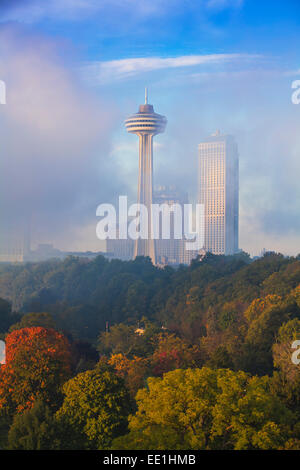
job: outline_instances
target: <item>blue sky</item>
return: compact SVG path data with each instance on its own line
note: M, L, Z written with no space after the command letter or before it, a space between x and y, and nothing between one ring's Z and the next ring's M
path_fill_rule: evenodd
M292 56L296 61L297 53L300 5L297 0L280 1L230 0L147 0L50 0L46 3L40 0L4 1L2 22L16 21L42 33L53 37L64 38L74 44L82 54L82 58L90 60L111 60L130 57L142 57L156 55L164 57L169 56L233 52L259 53L276 55L284 53Z
M7 172L1 191L3 199L9 201L6 210L12 212L20 199L35 221L35 241L54 242L58 247L77 249L98 248L95 238L95 208L99 203L113 201L118 194L128 194L134 200L136 192L137 168L137 143L134 137L125 133L122 120L134 111L142 100L144 86L148 85L150 98L157 111L167 116L168 124L165 134L157 138L155 152L155 182L161 184L175 184L188 191L192 201L196 199L197 144L217 128L236 137L240 150L241 182L240 197L241 213L240 246L255 255L263 248L295 254L299 252L300 226L299 154L300 150L299 121L300 106L291 104L291 82L300 77L299 1L212 0L33 0L5 1L0 4L0 77L7 82L8 103L0 118L0 135L7 151L3 171ZM12 198L10 191L11 181L18 181L18 194ZM17 134L20 146L13 140Z

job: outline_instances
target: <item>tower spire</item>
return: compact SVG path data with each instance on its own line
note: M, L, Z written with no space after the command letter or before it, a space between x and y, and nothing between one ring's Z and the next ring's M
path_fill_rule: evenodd
M145 87L145 103L147 106L148 102L148 89L149 88Z

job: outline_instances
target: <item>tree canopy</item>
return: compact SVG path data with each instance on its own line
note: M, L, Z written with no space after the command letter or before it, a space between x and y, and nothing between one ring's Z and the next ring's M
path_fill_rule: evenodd
M199 369L176 370L165 374L163 378L148 378L148 387L139 391L136 398L138 409L136 413L129 418L129 434L114 441L113 445L114 449L167 449L171 450L190 449L268 449L282 447L289 438L294 419L293 415L270 390L270 378L251 377L245 373L221 369L217 370L203 368Z
M0 339L6 340L6 364L0 366L0 447L18 449L222 449L300 449L300 365L291 359L300 353L291 346L300 336L300 259L269 252L263 257L254 261L244 254L226 257L209 254L192 262L190 267L164 268L154 267L149 259L140 257L133 261L109 261L101 256L91 261L70 257L63 261L0 266L0 293L6 300L0 301Z
M113 438L126 432L127 426L127 418L130 411L131 401L127 390L122 379L108 370L95 369L81 373L64 384L63 391L65 397L62 406L57 413L57 419L64 425L68 425L72 432L72 437L75 441L74 445L79 446L76 448L97 449L105 449L109 447Z

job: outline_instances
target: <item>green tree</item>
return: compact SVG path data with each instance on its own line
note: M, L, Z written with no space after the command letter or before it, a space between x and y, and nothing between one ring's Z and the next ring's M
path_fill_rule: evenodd
M151 355L154 351L156 340L161 330L157 325L149 321L145 318L142 318L141 323L142 328L137 328L137 325L127 325L122 323L112 326L109 332L102 332L98 341L98 351L101 353L123 354L132 358L137 355L145 357Z
M63 404L56 416L59 422L70 427L77 441L76 446L82 449L106 449L110 446L112 439L126 432L127 426L127 418L130 411L130 397L122 379L108 370L99 370L95 369L79 374L74 378L65 383L63 387L63 391L65 396Z
M112 326L109 332L105 332L101 333L98 343L98 349L100 353L106 353L110 352L114 354L123 353L121 354L130 355L135 348L136 344L139 340L139 336L135 332L136 327L127 325L120 323L120 324Z
M272 373L273 366L272 347L279 329L283 323L298 317L300 316L300 310L294 299L290 298L280 300L277 296L267 296L274 298L274 302L267 301L262 309L261 313L256 315L250 324L245 340L256 352L256 358L252 365L257 372L262 373ZM265 302L263 298L261 302Z
M16 414L8 434L8 449L15 450L38 450L61 449L61 444L60 437L62 429L58 425L57 421L51 412L49 407L39 400L34 404L33 408L21 414Z
M234 372L224 369L214 370L207 368L200 369L176 370L165 374L163 378L148 378L148 389L139 390L136 398L138 409L135 415L129 417L129 435L113 440L113 449L156 449L160 450L203 449L274 449L284 446L290 435L290 430L293 423L293 415L270 391L270 378L251 377L243 372Z
M7 437L9 428L12 422L12 419L7 410L3 409L0 409L0 449L2 449L6 448L7 444Z
M298 318L294 318L294 319L287 322L282 325L279 330L276 343L273 346L273 353L274 363L275 367L279 369L283 372L285 376L291 383L300 381L300 371L298 366L292 362L292 355L294 351L292 348L292 343L296 340L300 340L300 321Z
M37 327L50 328L54 329L55 328L55 324L54 320L50 314L48 313L42 312L44 313L29 313L24 315L19 322L14 324L9 328L9 332L11 332L15 330L17 330L28 327Z
M20 318L20 315L11 312L11 304L7 301L3 299L0 298L0 339L2 338L7 331L10 326L11 325Z
M275 392L284 399L284 400L293 411L297 413L300 419L300 366L292 362L292 354L297 351L292 348L292 343L296 340L300 340L300 320L295 318L283 324L279 330L276 343L273 346L273 355L274 365L277 370L273 373L273 384Z

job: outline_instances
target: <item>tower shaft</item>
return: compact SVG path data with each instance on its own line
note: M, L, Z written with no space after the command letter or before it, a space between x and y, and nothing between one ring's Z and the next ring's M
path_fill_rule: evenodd
M139 256L149 256L154 264L156 263L155 246L155 242L151 235L152 221L152 212L151 208L152 206L153 184L153 134L139 134L139 168L138 191L138 204L143 204L146 208L148 213L147 228L147 239L138 238L135 242L134 257Z

